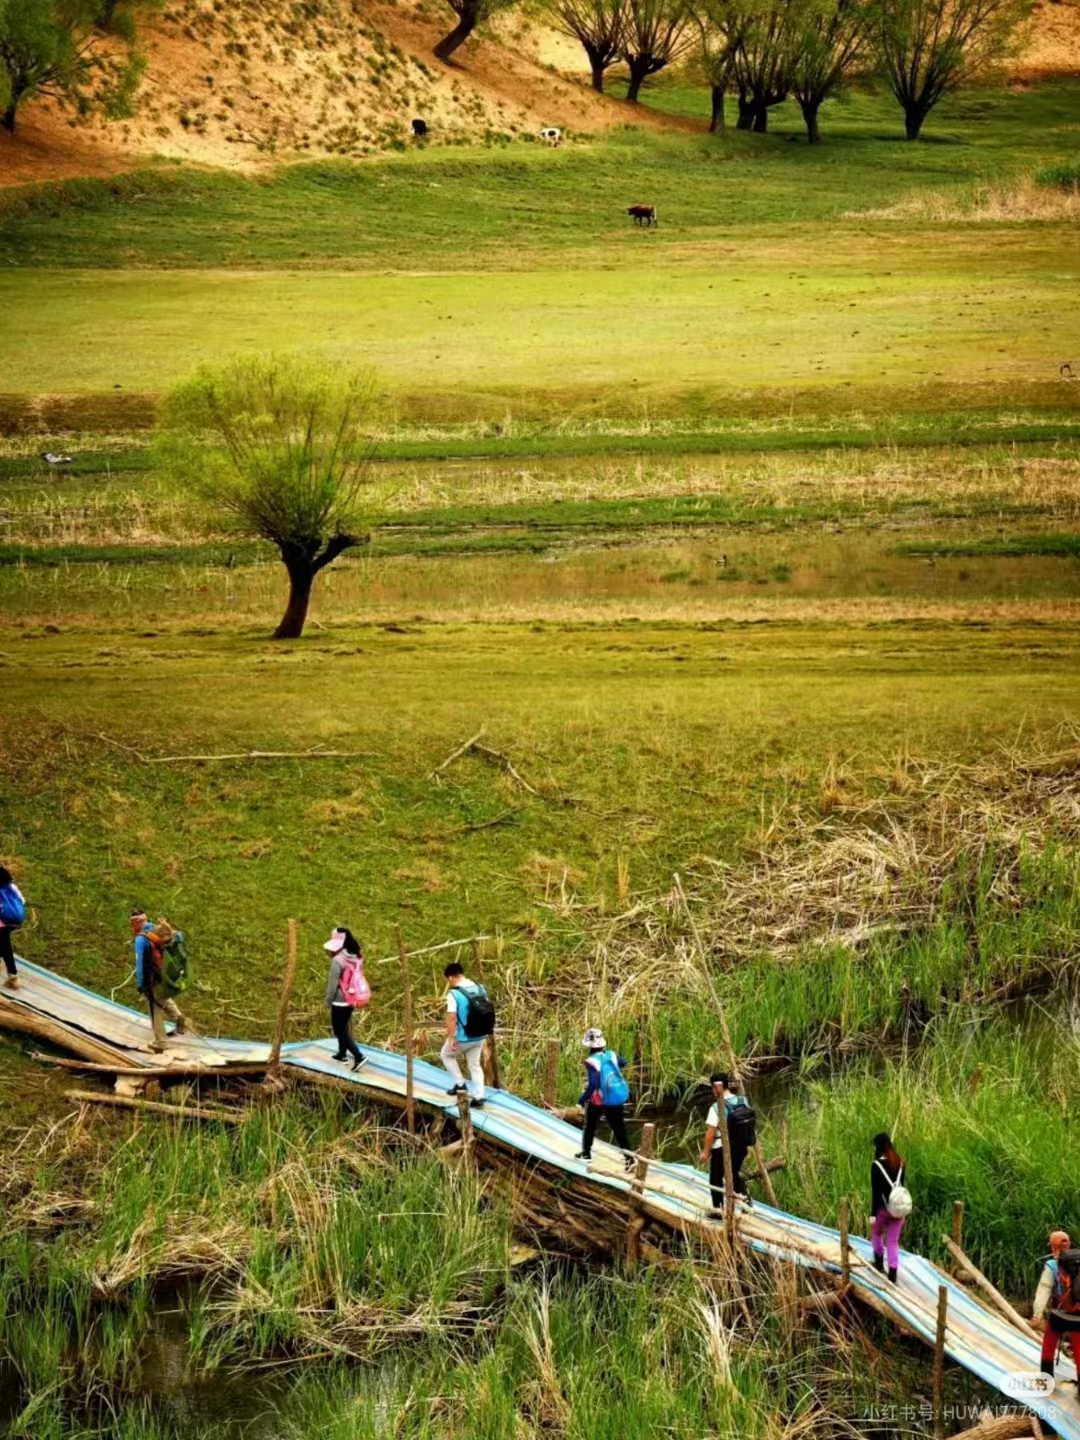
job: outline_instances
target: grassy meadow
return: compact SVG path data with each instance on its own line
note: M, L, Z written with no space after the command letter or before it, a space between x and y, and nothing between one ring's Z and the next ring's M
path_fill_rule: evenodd
M300 920L301 956L289 1036L324 1031L324 932L346 922L364 939L375 1000L358 1027L360 1043L400 1044L403 1015L395 947L466 943L412 962L421 1048L437 1051L446 953L480 965L497 999L506 1083L536 1099L550 1039L560 1037L559 1099L577 1099L582 1027L599 1022L633 1062L637 1098L665 1108L672 1154L691 1159L700 1137L700 1082L724 1057L703 962L712 970L752 1091L785 1066L761 1126L785 1205L831 1223L845 1194L863 1222L869 1137L889 1127L912 1165L911 1244L934 1255L954 1199L963 1197L972 1258L1022 1304L1048 1228L1072 1221L1067 1120L1079 1099L1074 1021L1080 684L1080 389L1059 368L1076 355L1078 255L1071 198L1033 178L1071 156L1080 84L1066 79L949 98L911 146L884 97L858 93L822 112L824 144L808 148L788 106L765 136L626 129L545 150L520 142L235 176L157 163L120 177L0 193L0 850L30 902L24 954L134 1004L127 913L137 902L185 927L195 964L185 1008L206 1032L267 1037L277 1009L287 917ZM0 1198L0 1435L65 1440L229 1440L392 1433L419 1436L849 1435L871 1404L929 1392L924 1351L875 1327L837 1327L799 1311L790 1275L752 1266L736 1279L695 1254L628 1273L535 1254L528 1224L439 1159L434 1132L412 1144L370 1107L307 1094L257 1111L237 1138L77 1113L22 1039L4 1036ZM271 642L286 586L273 552L231 531L160 463L151 432L155 397L204 359L275 348L308 350L377 367L385 393L375 477L386 508L369 541L319 578L304 640ZM681 118L701 113L703 96L677 77L648 91L648 104ZM621 212L637 199L659 205L660 227L638 232ZM480 730L494 753L444 761ZM678 874L706 948L701 960L674 882ZM958 1371L948 1381L957 1402L979 1396Z

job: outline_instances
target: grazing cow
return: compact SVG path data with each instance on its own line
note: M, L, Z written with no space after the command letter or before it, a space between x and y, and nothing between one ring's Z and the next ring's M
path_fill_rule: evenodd
M428 126L425 120L420 118L416 118L411 121L412 134L416 139L426 138L428 134Z
M562 143L563 133L558 127L546 127L541 129L538 135L539 139L553 148L557 148Z
M636 224L650 226L658 224L658 220L656 207L652 205L635 204L627 208L627 214L634 220Z

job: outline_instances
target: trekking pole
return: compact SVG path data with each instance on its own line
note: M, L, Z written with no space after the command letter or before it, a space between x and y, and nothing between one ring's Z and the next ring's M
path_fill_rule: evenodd
M406 1118L407 1130L410 1135L415 1134L416 1127L414 1089L414 1046L411 980L408 954L405 947L399 925L396 932L401 972L404 1014L404 1036L406 1067Z
M282 987L282 992L267 1071L267 1078L273 1084L281 1082L281 1069L280 1056L297 963L297 921L291 917L287 923L287 955Z
M679 875L674 875L674 886L687 919L702 972L706 980L718 1018L732 1078L738 1075L738 1064L726 1017L726 1013L709 968L701 938ZM776 1207L777 1199L766 1164L763 1148L760 1139L755 1139L753 1147L761 1178L770 1204ZM725 1157L728 1152L725 1142Z

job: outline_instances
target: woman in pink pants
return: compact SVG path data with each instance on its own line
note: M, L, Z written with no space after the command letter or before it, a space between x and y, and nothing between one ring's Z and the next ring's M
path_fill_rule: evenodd
M871 1166L871 1212L873 1217L871 1233L874 1267L881 1272L885 1270L887 1260L889 1279L896 1284L899 1264L899 1240L905 1219L890 1213L888 1206L889 1198L894 1187L902 1183L905 1165L902 1157L894 1150L889 1134L882 1132L873 1138L875 1158Z

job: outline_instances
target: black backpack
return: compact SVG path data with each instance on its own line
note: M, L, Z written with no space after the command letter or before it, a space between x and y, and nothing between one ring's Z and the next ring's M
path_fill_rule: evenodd
M728 1106L727 1117L728 1131L733 1144L743 1144L748 1149L756 1143L756 1113L746 1099L740 1099L733 1105Z
M478 986L475 992L462 991L466 1000L466 1009L462 1027L467 1037L471 1039L482 1039L494 1034L496 1020L495 1009L483 986Z
M1080 1249L1072 1248L1059 1257L1057 1262L1059 1274L1067 1275L1072 1283L1073 1294L1080 1292Z

